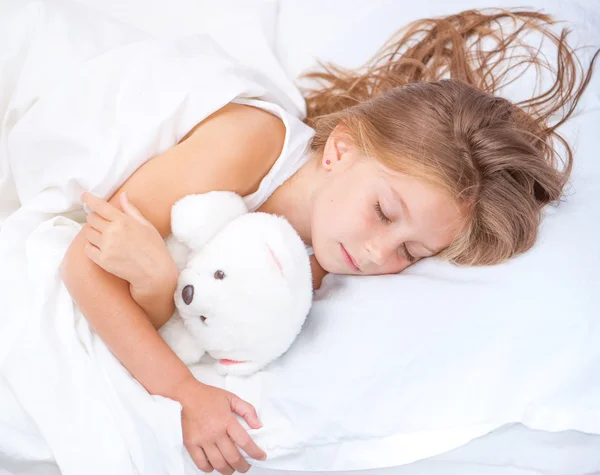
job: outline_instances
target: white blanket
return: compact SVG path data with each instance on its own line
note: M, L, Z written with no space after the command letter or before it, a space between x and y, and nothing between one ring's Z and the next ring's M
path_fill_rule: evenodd
M0 428L0 467L5 468L21 463L22 473L54 473L55 467L40 465L51 452L63 474L181 474L183 464L179 404L163 398L150 396L115 359L91 330L73 303L58 273L61 259L84 219L79 195L85 189L107 198L146 160L176 144L194 125L236 97L260 97L300 114L303 106L292 85L278 79L286 76L279 70L260 72L244 68L208 36L200 35L181 41L158 41L68 1L14 3L8 14L5 10L0 27L0 119L0 199L4 204L19 201L22 206L5 220L0 231L0 300L3 312L0 320L1 408L23 406L23 417L6 412ZM14 437L14 432L27 435L25 442Z

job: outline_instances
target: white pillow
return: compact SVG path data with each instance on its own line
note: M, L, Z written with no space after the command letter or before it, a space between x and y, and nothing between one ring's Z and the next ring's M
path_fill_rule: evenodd
M598 69L581 104L583 112L561 129L575 148L576 164L568 200L556 208L548 208L537 244L531 251L501 266L461 269L433 260L424 261L395 277L360 277L328 276L316 297L314 308L300 337L291 350L268 370L245 380L229 377L221 384L256 405L265 427L250 433L269 454L269 460L254 465L291 470L354 470L399 465L448 451L506 424L520 422L531 428L549 431L574 430L600 435L600 242L600 209L596 195L600 185L599 91L600 75ZM361 64L394 30L414 19L453 13L475 6L485 6L482 1L400 3L394 2L292 1L281 1L277 50L289 74L294 75L312 64L312 55L351 66ZM574 21L579 41L600 46L598 8L590 2L538 1L532 6ZM530 77L510 89L510 97L530 94ZM494 6L512 6L504 0Z

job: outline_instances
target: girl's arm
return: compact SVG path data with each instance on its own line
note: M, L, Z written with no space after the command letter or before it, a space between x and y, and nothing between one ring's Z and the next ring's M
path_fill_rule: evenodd
M222 473L229 474L235 469L242 472L249 468L233 442L242 447L251 457L260 458L262 454L233 415L234 411L245 418L251 427L260 427L253 407L229 393L197 382L186 367L160 337L147 315L133 299L129 290L129 283L105 271L88 258L84 251L86 225L73 241L62 262L61 273L68 290L90 324L114 354L139 382L152 394L158 394L178 401L183 405L182 419L185 445L199 468L207 472L213 467ZM164 237L170 233L170 211L173 204L185 195L216 190L232 190L244 196L254 191L280 154L285 136L285 127L278 118L262 110L248 106L229 104L197 126L180 144L142 165L110 199L110 203L119 208L119 193L124 190L137 207Z
M83 200L93 211L87 218L88 229L84 236L88 241L84 248L87 256L104 270L129 282L129 290L134 300L148 316L155 328L159 328L173 315L175 308L173 295L178 281L178 269L159 232L128 199L125 192L120 195L121 210L102 199L89 193L83 193ZM320 288L322 279L327 273L312 254L310 260L312 277L314 290Z

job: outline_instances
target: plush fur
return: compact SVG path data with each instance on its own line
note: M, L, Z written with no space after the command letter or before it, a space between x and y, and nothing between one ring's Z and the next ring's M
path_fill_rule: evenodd
M175 297L176 311L172 317L160 330L161 336L186 364L197 363L207 352L215 361L220 374L248 375L260 370L287 350L298 334L310 309L312 301L312 278L309 257L304 244L298 234L284 218L260 212L249 213L241 197L233 192L216 191L203 194L186 196L174 205L172 211L172 235L167 238L167 245L180 271Z

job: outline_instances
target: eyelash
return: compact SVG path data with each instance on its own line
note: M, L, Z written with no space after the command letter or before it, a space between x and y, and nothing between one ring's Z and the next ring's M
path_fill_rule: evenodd
M375 209L377 213L380 220L386 223L391 223L391 219L386 216L383 212L379 200L375 205ZM406 259L412 264L416 261L416 258L410 254L405 243L402 243L401 250Z
M411 264L415 262L417 258L410 254L405 243L403 243L401 247L402 252L406 258Z
M391 219L390 219L383 213L380 202L378 201L375 206L375 208L379 217L380 220L386 223L391 223Z

